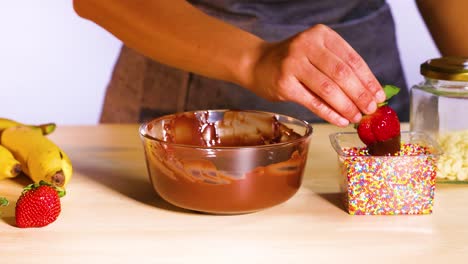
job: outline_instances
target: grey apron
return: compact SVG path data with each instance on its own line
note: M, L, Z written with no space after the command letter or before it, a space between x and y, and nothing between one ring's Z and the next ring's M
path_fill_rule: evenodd
M326 24L339 33L366 61L381 84L394 84L404 89L390 101L390 105L395 109L403 122L408 120L409 97L396 43L394 23L389 6L382 0L335 0L331 1L321 0L265 0L261 1L231 0L192 0L191 3L206 13L224 20L269 41L277 41L285 39L318 23ZM246 89L230 83L212 79L166 66L152 60L123 45L115 67L106 94L100 119L100 123L127 123L142 122L162 115L189 110L220 109L253 109L269 111L288 115L312 122L322 122L324 121L302 106L294 103L284 102L271 102L261 98Z

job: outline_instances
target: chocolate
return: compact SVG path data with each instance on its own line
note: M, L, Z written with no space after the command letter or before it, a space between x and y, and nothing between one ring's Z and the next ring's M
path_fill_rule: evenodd
M163 140L170 143L182 144L206 147L226 146L248 146L265 145L289 141L300 137L301 136L278 121L277 117L234 111L229 112L225 112L223 118L215 121L211 121L210 112L192 112L174 115L169 120L165 120L164 125L164 135Z
M271 207L287 200L296 193L301 184L306 154L297 152L291 159L266 166L260 166L250 169L247 164L238 164L237 172L248 170L240 175L230 174L226 171L218 170L217 166L223 168L222 164L216 166L213 162L205 160L184 160L170 164L166 162L149 164L149 168L152 183L160 196L170 203L180 207L197 211L219 214L235 214L252 212ZM230 162L236 162L239 158L232 154L230 158ZM163 163L164 169L159 168Z
M228 112L192 112L174 115L162 120L151 122L146 126L150 135L161 140L145 140L144 145L150 179L158 194L167 201L179 207L197 211L219 214L232 214L252 212L267 208L288 200L300 187L305 164L307 158L309 137L302 136L280 122L275 116L254 112L226 111ZM290 142L289 144L272 144Z
M399 133L399 135L388 140L383 141L379 141L375 143L368 145L368 148L369 154L377 156L383 156L394 155L400 151L401 145L401 136Z

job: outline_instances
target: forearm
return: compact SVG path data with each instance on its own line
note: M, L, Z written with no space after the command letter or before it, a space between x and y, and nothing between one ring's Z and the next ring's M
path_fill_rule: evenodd
M420 12L441 54L447 56L463 56L468 57L468 34L466 34L468 27L468 19L466 16L466 10L468 10L468 1L452 0L416 0Z
M253 35L209 16L200 11L185 1L179 0L155 0L151 1L143 0L74 0L75 11L82 17L90 20L104 28L118 38L126 45L155 60L168 65L210 77L244 85L250 82L252 68L260 47L265 42Z

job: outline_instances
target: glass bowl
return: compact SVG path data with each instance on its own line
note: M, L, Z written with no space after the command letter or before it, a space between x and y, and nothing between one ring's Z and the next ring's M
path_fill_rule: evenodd
M376 156L366 155L365 146L359 138L356 132L345 132L330 134L330 142L337 154L341 177L341 190L344 195L345 208L351 215L388 215L411 214L427 214L432 213L436 177L437 173L437 161L442 152L437 143L428 135L422 132L410 132L402 131L401 136L401 152L394 156Z
M205 110L172 114L158 118L142 124L139 130L144 148L149 177L156 192L166 201L176 206L191 210L216 214L235 214L252 212L268 208L284 202L294 195L300 187L307 157L309 143L312 132L312 126L306 122L284 115L260 111L214 110Z

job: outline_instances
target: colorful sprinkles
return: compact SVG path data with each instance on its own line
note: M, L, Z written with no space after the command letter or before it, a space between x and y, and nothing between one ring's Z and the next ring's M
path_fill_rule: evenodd
M369 155L366 148L343 148L344 155L340 157L341 170L345 176L342 187L345 194L345 205L350 215L389 215L412 214L428 214L432 213L433 202L435 187L437 157L431 155L431 150L418 144L402 144L400 152L393 156L373 156Z

